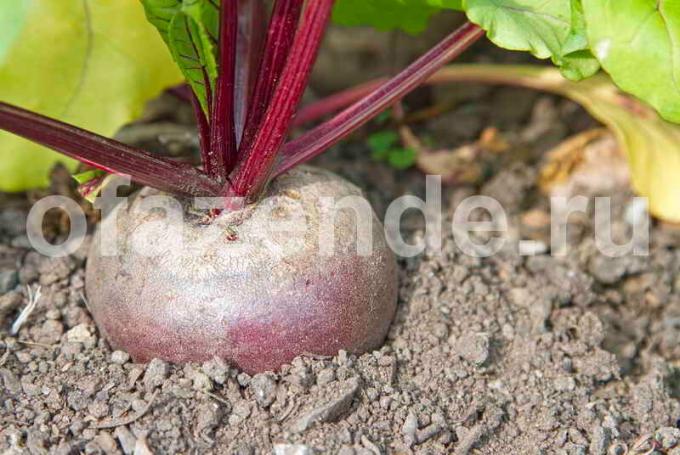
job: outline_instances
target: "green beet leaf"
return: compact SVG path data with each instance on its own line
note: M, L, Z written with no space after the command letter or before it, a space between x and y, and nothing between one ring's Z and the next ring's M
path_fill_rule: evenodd
M591 76L599 70L599 64L590 51L585 28L585 22L580 0L464 0L463 5L470 20L485 29L490 40L500 47L511 50L528 51L538 58L545 59L550 58L562 71L566 77L577 80Z
M462 10L462 0L337 0L333 14L333 21L341 25L352 26L368 25L384 31L398 28L412 34L420 33L426 28L430 17L441 9L447 9Z
M219 3L208 0L141 0L148 19L157 29L170 50L171 54L190 85L204 110L207 114L210 95L214 90L215 82L217 78L217 39L219 31Z
M644 100L656 108L664 118L674 122L680 122L680 3L676 1L636 0L582 0L588 27L588 36L593 50L603 67L610 75L616 84L625 91L631 93Z
M489 38L498 46L512 50L528 51L538 58L552 60L567 78L577 80L589 77L596 73L600 67L597 59L592 55L586 33L586 26L581 0L371 0L339 0L334 11L334 21L344 25L371 25L382 30L400 28L412 33L418 33L424 29L430 16L442 9L464 10L470 20L486 30Z
M148 25L138 0L90 0L86 2L56 0L0 1L0 100L65 121L106 136L111 136L122 126L139 115L146 101L156 96L166 87L180 83L182 78L154 29ZM53 152L6 132L0 132L0 191L19 191L47 184L47 177L52 166L59 161L73 166L73 162Z

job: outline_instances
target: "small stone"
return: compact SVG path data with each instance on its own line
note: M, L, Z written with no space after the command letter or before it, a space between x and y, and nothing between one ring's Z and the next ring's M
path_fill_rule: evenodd
M82 323L69 330L66 334L66 340L69 342L74 342L81 343L87 347L95 347L96 339L90 330L90 325Z
M135 441L134 455L153 455L153 453L149 447L148 448L148 444L146 440L146 435L142 436L144 437L140 437Z
M314 455L314 450L308 446L300 444L274 444L274 455Z
M47 453L46 446L47 436L43 432L36 428L32 428L28 430L26 438L26 447L28 448L28 452L34 454L38 454Z
M316 381L318 385L324 385L335 380L335 370L331 368L326 368L322 370L317 374Z
M455 429L458 440L458 445L456 448L456 453L466 454L470 452L484 434L484 428L482 424L469 428L461 426Z
M33 282L39 278L40 274L38 270L38 265L43 258L39 253L32 251L25 256L24 261L19 271L19 279L22 284L28 284Z
M554 379L554 386L557 391L574 391L576 384L574 378L570 376L560 376Z
M22 234L26 231L26 223L27 215L25 211L15 208L8 207L3 209L0 213L0 232L3 232L11 236L16 236Z
M67 256L66 257L48 258L43 258L38 265L38 271L40 274L40 285L49 285L68 277L75 268L76 264L74 260L71 257Z
M6 293L14 289L18 283L18 274L16 270L0 270L0 294Z
M299 366L293 368L289 375L285 376L285 381L306 391L314 382L314 378L312 374L306 366Z
M22 386L20 382L14 373L8 369L4 368L0 368L0 377L2 380L5 390L11 395L17 394L21 392Z
M110 408L107 402L102 400L95 400L88 405L88 413L92 416L98 418L102 418L108 415L110 411Z
M115 436L124 452L127 455L134 453L135 449L135 444L137 440L130 430L128 430L126 426L121 426L116 428L113 434Z
M304 431L317 423L333 421L337 419L349 409L355 396L360 388L359 380L355 377L350 379L338 385L333 384L328 386L322 396L332 396L330 400L304 413L294 420L290 426L290 430L294 432L300 432Z
M591 454L596 455L606 455L607 448L609 447L611 440L610 429L602 426L597 426L592 432L591 440L589 450Z
M31 249L33 246L30 240L27 235L23 234L15 237L11 240L11 246L16 248L27 249Z
M443 323L435 323L432 327L432 334L438 339L442 340L447 338L448 336L448 327Z
M337 359L337 363L340 365L349 365L350 363L350 359L348 354L346 350L341 350L338 352Z
M97 435L93 440L102 451L106 454L113 454L118 452L117 445L114 438L112 437L110 433L104 431L97 434Z
M56 320L48 319L41 325L36 336L36 341L39 343L49 345L55 344L59 342L63 333L64 329L62 323Z
M69 342L65 342L60 345L60 350L61 354L64 358L68 360L72 360L79 354L83 351L83 345L80 343Z
M210 435L219 424L223 414L222 408L216 402L206 402L198 406L196 422L196 431L199 433Z
M72 435L80 435L83 430L85 426L85 424L82 420L78 418L74 418L69 426L69 431L70 431Z
M80 390L74 390L69 392L66 397L66 401L69 407L75 411L79 411L86 408L88 404L88 398L84 392Z
M153 359L148 364L146 368L143 380L146 389L150 390L163 384L169 373L169 366L167 362L159 359Z
M261 407L266 408L272 404L276 396L276 384L275 377L269 373L265 373L261 374L258 374L253 377L250 384L257 402Z
M383 453L383 451L372 441L364 435L361 435L360 441L364 448L370 453L374 455L379 455Z
M226 382L229 372L229 366L221 359L216 357L202 364L202 369L204 373L208 375L215 383L222 385Z
M195 390L204 391L210 391L213 389L213 385L212 381L205 373L198 371L194 371L193 376L192 374L193 387Z
M111 355L111 362L115 364L122 365L126 363L130 360L130 355L124 351L116 350Z
M140 413L144 411L143 410L147 408L148 403L144 400L140 398L135 398L131 400L130 404L132 408L136 413Z
M233 455L254 455L255 452L253 447L250 446L244 443L236 446L232 451Z
M368 387L365 392L367 397L369 401L373 402L378 399L379 395L379 391L376 388L372 387Z
M438 423L433 423L422 429L417 430L416 435L416 443L421 444L436 436L441 433L443 427Z
M611 258L604 256L595 256L590 263L589 269L595 279L601 283L607 285L611 285L617 283L626 275L627 267L626 258Z
M239 425L244 420L242 417L235 414L231 414L230 416L229 414L228 421L229 425L234 426Z
M390 406L393 400L392 399L390 396L384 396L380 398L379 403L380 407L383 409L389 409Z
M401 433L404 438L404 442L408 447L412 447L416 443L416 438L415 434L418 429L418 420L416 415L413 411L409 411L407 416L401 429Z
M614 442L616 443L611 444L608 449L607 451L607 455L624 455L628 452L628 448L625 444L618 442Z
M248 401L244 400L240 400L235 403L233 409L233 414L238 416L244 419L250 416L251 412L251 407Z
M655 436L655 440L660 444L662 449L669 449L674 447L678 445L680 441L680 429L672 427L662 427L656 431Z
M21 352L16 352L15 356L20 363L25 364L30 363L33 359L33 357L30 351L19 351Z
M246 387L249 385L251 378L247 373L242 372L237 375L237 381L241 387Z
M461 357L469 362L479 366L485 363L489 357L490 339L488 334L479 332L481 333L475 333L465 334L455 341L455 350Z
M528 228L533 229L542 229L546 228L550 225L551 221L550 215L547 211L540 209L533 209L523 213L521 216L521 223Z
M15 292L10 292L0 296L0 323L7 317L19 309L23 301L23 297L19 293Z

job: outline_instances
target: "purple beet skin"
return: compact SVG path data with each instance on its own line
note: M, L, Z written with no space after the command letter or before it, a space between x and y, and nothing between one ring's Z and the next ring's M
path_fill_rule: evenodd
M113 348L127 350L137 362L145 362L155 357L175 362L200 362L218 356L249 373L274 370L301 354L335 355L341 349L358 353L378 348L383 342L396 309L397 283L395 258L385 241L382 227L372 211L368 211L368 226L372 226L370 237L366 237L365 230L356 228L355 211L348 209L335 211L333 227L335 246L333 255L319 250L320 240L328 249L328 211L322 209L322 197L338 200L346 196L360 196L361 192L353 185L331 173L308 167L300 167L276 179L261 202L206 223L205 210L191 209L187 201L170 202L159 199L163 194L148 188L143 190L114 218L105 219L95 236L87 267L88 308ZM117 225L118 255L103 255L100 246L100 236L112 236L106 225ZM159 209L149 210L148 206L161 204L181 209L183 219L168 217ZM357 236L364 241L372 239L370 254L357 254Z

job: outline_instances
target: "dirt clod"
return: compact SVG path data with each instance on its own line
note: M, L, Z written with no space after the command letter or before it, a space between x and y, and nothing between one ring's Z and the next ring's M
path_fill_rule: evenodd
M315 453L313 449L305 445L299 444L275 444L274 447L274 455L312 455Z
M212 360L205 362L202 366L202 371L218 384L223 385L226 381L230 370L227 364L221 359L217 358L213 358Z
M147 365L144 375L143 381L146 389L150 390L162 385L169 373L169 366L167 362L159 359L152 359Z
M333 422L349 409L356 393L359 391L360 384L358 378L351 378L343 383L330 385L326 386L321 392L322 397L330 393L332 398L320 405L316 405L313 409L304 412L290 424L289 429L294 432L301 432L306 430L317 423L329 422Z
M123 351L115 350L111 355L111 360L114 364L123 365L129 361L130 359L130 355Z
M271 374L266 373L255 375L250 382L250 386L253 391L256 400L259 405L265 408L271 405L275 398L276 384L275 376Z
M489 335L485 333L467 333L462 335L459 339L455 341L455 349L458 355L469 362L476 365L481 365L485 363L489 357L490 341Z
M0 270L0 294L2 294L11 291L18 283L18 275L16 270Z
M20 308L23 298L21 294L17 292L9 292L3 295L0 295L0 322L6 322L5 319L13 313Z

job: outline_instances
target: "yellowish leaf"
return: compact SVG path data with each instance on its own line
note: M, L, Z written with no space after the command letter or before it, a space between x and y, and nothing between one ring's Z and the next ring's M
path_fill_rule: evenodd
M71 123L97 133L109 136L139 115L146 101L156 96L166 87L180 83L182 77L155 28L146 21L143 8L138 0L12 0L0 2L0 18L12 17L12 29L0 28L0 100ZM72 165L70 161L48 150L5 132L0 132L0 191L17 191L46 184L49 170L58 160Z
M602 74L579 82L573 82L566 79L556 69L529 65L452 65L440 71L431 79L431 83L469 82L515 85L555 93L569 98L580 104L613 132L621 149L626 156L630 169L633 188L639 194L648 198L650 213L667 221L680 223L680 126L663 120L653 109L634 98L619 91L608 77Z

